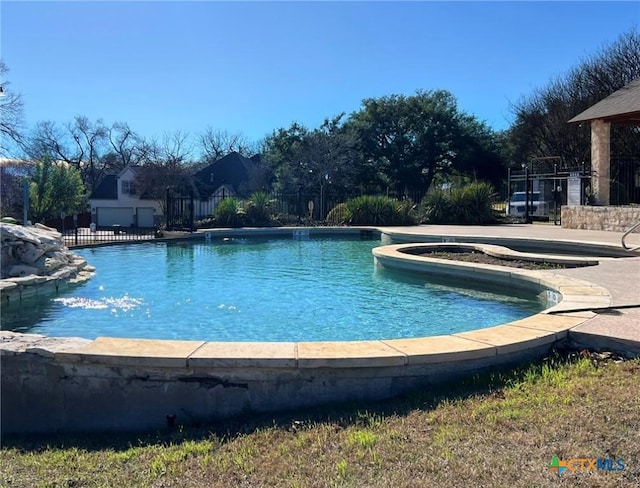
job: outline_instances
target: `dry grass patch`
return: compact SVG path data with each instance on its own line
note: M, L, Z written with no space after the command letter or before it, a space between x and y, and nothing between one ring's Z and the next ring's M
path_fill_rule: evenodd
M640 361L598 360L599 356L566 352L514 370L489 373L440 389L420 392L394 401L366 405L344 405L273 417L256 417L233 420L225 423L144 435L92 436L66 436L61 439L29 438L6 438L0 453L0 485L4 487L216 487L238 486L311 487L465 486L544 487L572 486L596 487L640 486ZM625 460L624 472L565 472L560 478L547 467L552 458L609 458Z

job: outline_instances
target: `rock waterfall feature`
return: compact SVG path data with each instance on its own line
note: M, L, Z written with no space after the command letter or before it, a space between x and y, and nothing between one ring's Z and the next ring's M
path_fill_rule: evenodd
M85 259L72 253L65 245L63 236L57 230L38 224L27 226L5 223L0 223L1 255L1 267L0 296L3 304L36 295L55 292L61 287L86 281L93 275L94 268L88 266Z

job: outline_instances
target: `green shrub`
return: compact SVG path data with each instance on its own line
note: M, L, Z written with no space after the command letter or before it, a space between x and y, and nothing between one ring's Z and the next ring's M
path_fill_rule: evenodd
M351 213L350 213L346 203L340 203L330 210L327 215L326 220L327 224L332 225L346 225L351 219Z
M351 225L410 225L416 223L415 214L415 208L412 202L408 201L400 202L385 196L365 196L367 195L354 198L338 205L331 210L327 216L327 222L336 225L348 224Z
M355 225L377 225L387 221L390 211L391 203L389 199L385 197L365 196L360 196L346 202L347 208L351 215L350 224Z
M272 217L271 210L273 202L268 193L262 192L257 192L252 194L245 209L246 223L253 226L269 226L272 222Z
M414 225L418 222L417 215L417 207L412 201L407 199L402 201L396 201L396 212L398 220L397 225Z
M392 203L390 199L386 197L368 196L364 195L347 201L347 207L351 215L350 223L353 225L377 225L389 221L389 217L392 212Z
M449 191L438 188L434 188L429 191L421 203L421 221L425 223L430 223L434 224L441 223L445 223L450 217L452 213L452 205Z
M216 226L221 227L240 227L244 225L245 218L245 214L240 201L232 197L225 198L216 206L214 214Z
M485 224L493 223L497 220L494 204L499 196L490 184L485 182L475 182L466 186L464 191L465 195L465 200L471 209L469 212L470 219L470 223Z
M421 204L421 221L425 223L440 224L483 224L494 223L497 219L493 204L496 199L496 194L490 184L483 182L474 182L460 187L455 187L449 190L435 189L428 192Z

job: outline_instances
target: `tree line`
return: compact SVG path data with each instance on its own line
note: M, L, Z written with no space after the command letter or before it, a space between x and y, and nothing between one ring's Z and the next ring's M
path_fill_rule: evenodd
M24 125L22 115L22 98L3 84L5 96L0 99L0 155L6 157L20 153L30 160L61 164L65 171L77 171L86 197L105 175L116 173L131 164L141 168L139 189L148 195L161 197L167 186L189 187L189 174L233 151L249 156L259 153L267 175L262 181L263 188L250 189L290 193L351 195L384 194L399 197L425 193L432 188L445 188L460 181L483 180L498 188L503 185L508 167L517 167L535 157L558 156L568 165L590 162L590 134L588 126L568 125L569 119L640 76L640 36L634 27L612 43L512 104L513 124L505 131L495 131L484 122L459 108L454 95L446 90L418 91L411 95L397 94L363 100L357 112L329 117L317 128L309 128L294 121L289 127L275 129L261 141L249 141L243 134L208 128L194 137L182 132L168 134L158 140L143 137L123 122L109 124L79 115L66 125L44 120L28 130ZM611 149L621 154L640 154L640 130L631 126L613 126ZM3 168L3 215L10 206L11 191L5 192L16 172L7 172L6 164ZM8 68L0 61L0 70L4 80Z

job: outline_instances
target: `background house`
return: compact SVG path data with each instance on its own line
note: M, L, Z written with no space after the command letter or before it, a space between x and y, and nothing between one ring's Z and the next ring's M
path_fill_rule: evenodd
M262 184L261 180L262 170L260 156L256 155L251 158L244 157L237 152L232 152L196 172L193 176L194 183L200 195L211 195L218 192L223 186L233 192L235 196L243 196L257 190Z
M196 219L206 218L212 215L218 203L223 199L229 197L247 197L252 193L263 188L266 182L265 177L266 173L261 163L260 155L256 155L250 158L241 155L237 152L233 152L212 163L195 173L192 177L197 199L194 203L194 213Z
M186 212L191 213L189 209L193 208L193 217L198 220L210 217L221 200L228 197L247 197L264 186L266 173L262 167L259 154L249 159L236 152L232 152L198 171L189 178L188 187L174 189L170 192L171 202L166 202L167 213L172 217L181 216ZM90 199L92 221L98 226L120 225L124 227L151 227L163 223L165 217L161 203L157 199L145 198L138 190L135 183L138 171L132 166L128 166L118 174L105 176L92 193Z
M89 200L91 208L92 222L99 226L105 226L120 225L124 227L152 227L162 222L163 214L159 201L142 198L138 193L135 185L136 171L134 167L128 166L118 174L105 176L92 193Z

